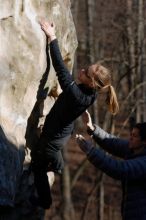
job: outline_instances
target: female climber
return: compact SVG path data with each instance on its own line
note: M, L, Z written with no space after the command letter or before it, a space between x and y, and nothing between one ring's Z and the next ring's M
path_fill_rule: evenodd
M106 102L109 110L112 114L116 114L118 112L119 108L115 91L111 83L111 76L107 68L99 64L94 64L85 69L81 69L78 75L78 79L81 83L76 83L73 79L69 71L65 65L62 58L55 32L55 25L43 20L40 23L41 28L44 32L49 40L50 48L50 53L52 61L53 66L57 75L60 86L61 86L62 92L58 97L54 105L46 117L44 125L39 140L37 144L32 150L31 154L32 160L32 170L34 174L34 182L38 193L39 205L45 209L49 208L52 202L50 187L48 181L47 172L52 171L56 173L61 173L64 164L62 156L61 150L68 140L73 130L74 124L75 119L79 117L90 105L92 105L96 98L98 93L106 93L107 97Z

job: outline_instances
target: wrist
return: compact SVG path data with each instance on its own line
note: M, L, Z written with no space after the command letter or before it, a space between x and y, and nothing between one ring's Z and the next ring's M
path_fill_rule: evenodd
M87 127L87 132L90 136L94 134L93 133L95 130L95 126L93 124L92 126L88 127L90 126Z
M55 34L50 36L49 35L49 40L52 41L56 39L56 35Z
M88 140L82 142L81 141L79 145L81 149L84 153L89 154L89 153L93 146L92 147L92 142L90 141L86 141Z

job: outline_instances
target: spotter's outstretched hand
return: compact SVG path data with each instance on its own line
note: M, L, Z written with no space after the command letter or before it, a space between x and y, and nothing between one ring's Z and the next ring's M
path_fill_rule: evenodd
M90 151L93 146L91 141L85 139L82 135L78 134L76 134L76 141L78 144L81 150L86 153L86 154L90 152Z

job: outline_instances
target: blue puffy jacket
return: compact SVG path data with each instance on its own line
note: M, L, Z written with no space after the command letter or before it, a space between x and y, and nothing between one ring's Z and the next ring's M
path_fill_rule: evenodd
M104 150L90 146L88 149L86 146L86 152L89 160L94 166L98 168L111 177L118 179L122 181L123 196L122 207L122 214L123 220L146 220L146 147L142 152L138 154L134 154L134 153L128 146L128 141L121 139L109 134L100 128L101 127L96 126L96 128L93 133L93 137L95 140ZM105 151L111 154L115 156L119 157L119 160L106 153ZM125 160L121 160L121 158Z

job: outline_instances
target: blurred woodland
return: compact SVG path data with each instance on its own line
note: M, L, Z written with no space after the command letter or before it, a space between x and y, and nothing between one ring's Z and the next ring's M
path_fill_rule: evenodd
M75 78L78 70L98 61L111 69L113 84L116 90L120 106L120 111L117 116L113 116L107 112L105 104L105 98L99 96L96 103L90 110L94 122L98 124L107 131L124 138L128 138L130 128L134 122L141 122L146 121L146 9L146 1L142 0L72 0L72 12L76 28L78 41L78 47L75 56L75 61L73 73ZM53 192L54 204L49 214L51 220L59 219L64 220L120 220L121 187L120 182L104 175L87 162L85 157L76 144L74 139L74 135L64 150L65 166L64 172L62 177L57 177L57 180L52 189ZM75 133L86 133L80 117L76 123Z

